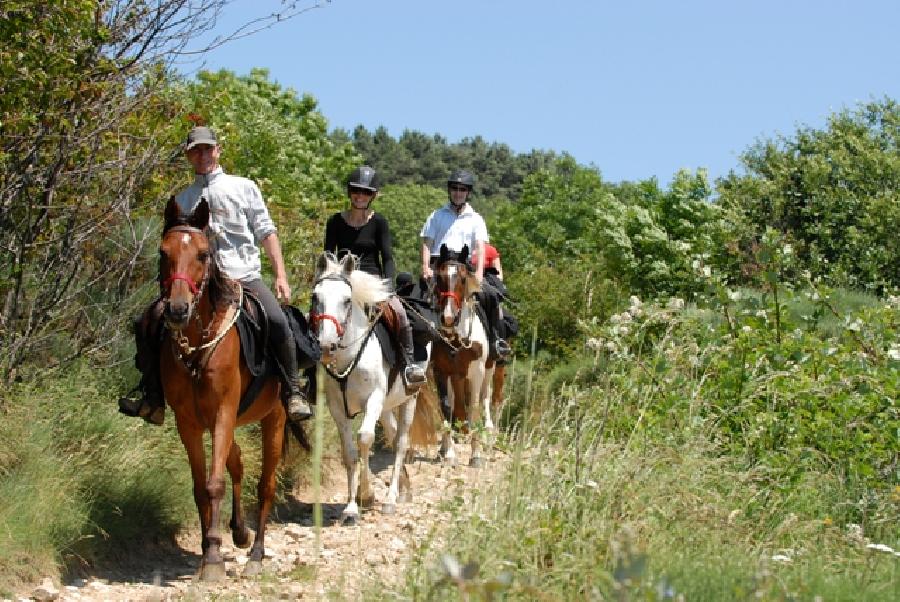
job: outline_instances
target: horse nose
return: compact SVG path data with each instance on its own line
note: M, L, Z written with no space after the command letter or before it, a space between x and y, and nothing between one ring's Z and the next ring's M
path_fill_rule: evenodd
M177 323L181 323L185 322L188 316L189 304L185 302L177 302L169 301L166 305L165 312L168 319L173 322Z

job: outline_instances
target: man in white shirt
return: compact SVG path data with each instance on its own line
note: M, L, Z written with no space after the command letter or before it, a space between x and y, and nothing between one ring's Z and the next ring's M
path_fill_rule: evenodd
M422 239L421 256L423 277L427 280L433 279L433 267L440 253L441 246L446 245L449 251L459 254L465 245L476 260L474 268L476 278L483 286L483 292L479 299L487 315L489 336L493 342L492 353L495 357L506 357L510 351L508 344L498 335L499 301L497 291L483 283L484 265L484 245L489 241L486 225L482 216L475 211L468 202L475 185L474 175L465 170L455 170L450 176L447 182L449 199L447 204L433 211L427 219L420 233Z

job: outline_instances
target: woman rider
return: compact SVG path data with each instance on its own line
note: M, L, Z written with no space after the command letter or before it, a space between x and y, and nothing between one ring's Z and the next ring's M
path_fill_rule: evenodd
M388 223L385 217L370 208L378 193L378 177L374 169L368 166L362 166L355 169L350 176L347 186L350 208L332 215L327 222L324 245L324 250L334 253L339 259L349 252L358 257L358 268L393 283L396 270L392 252L392 242ZM418 386L426 381L425 367L414 359L412 330L407 316L399 297L393 294L388 301L398 318L399 341L406 366L403 374L406 386Z

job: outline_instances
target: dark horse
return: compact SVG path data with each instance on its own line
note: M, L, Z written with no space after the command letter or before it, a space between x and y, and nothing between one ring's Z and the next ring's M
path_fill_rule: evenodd
M193 482L193 491L201 522L203 552L200 570L201 580L222 580L226 573L221 551L220 508L226 489L224 472L226 468L232 480L233 512L229 523L234 544L240 548L250 545L250 532L245 523L240 501L243 468L240 449L234 439L234 427L255 422L261 422L263 462L258 488L259 503L257 528L244 575L259 573L264 553L265 530L276 487L276 469L286 443L286 415L279 397L280 383L275 377L269 378L252 404L239 416L239 401L253 378L242 358L239 335L234 325L240 306L241 289L239 283L227 279L218 269L204 231L209 221L209 207L203 199L191 216L183 216L173 198L165 208L165 224L160 245L160 273L165 305L163 317L167 326L160 357L160 373L166 400L174 412L178 431L188 455ZM203 436L206 431L211 433L212 453L210 467L207 473ZM299 428L292 427L294 435L305 445L305 438Z

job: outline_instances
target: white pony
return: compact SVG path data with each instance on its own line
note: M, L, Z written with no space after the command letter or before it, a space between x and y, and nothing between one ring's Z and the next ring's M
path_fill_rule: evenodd
M356 269L357 259L349 253L339 262L327 251L318 260L309 322L317 334L322 351L321 361L328 376L325 383L327 401L341 438L343 463L347 471L348 501L342 515L342 523L353 524L359 519L359 504L367 508L375 502L370 483L369 456L374 439L376 421L380 418L387 441L394 446L395 456L388 496L382 505L382 513L389 514L396 512L396 503L412 501L408 476L403 461L410 444L421 445L436 442L439 411L436 398L424 386L417 391L407 389L400 374L384 362L381 345L374 332L375 323L391 293L385 281ZM354 441L352 417L361 411L364 415L358 434L358 444Z
M477 301L473 295L481 290L474 275L469 273L465 264L468 250L466 246L457 259L450 259L442 246L442 253L435 268L435 289L440 339L435 345L432 359L435 376L449 383L451 418L454 404L461 404L465 407L471 447L470 466L479 467L483 465L480 425L483 411L485 430L492 435L494 427L491 417L491 387L495 362L489 358L489 346L487 332L475 309ZM452 429L446 428L444 432L440 452L446 463L455 464L456 456L453 445Z

